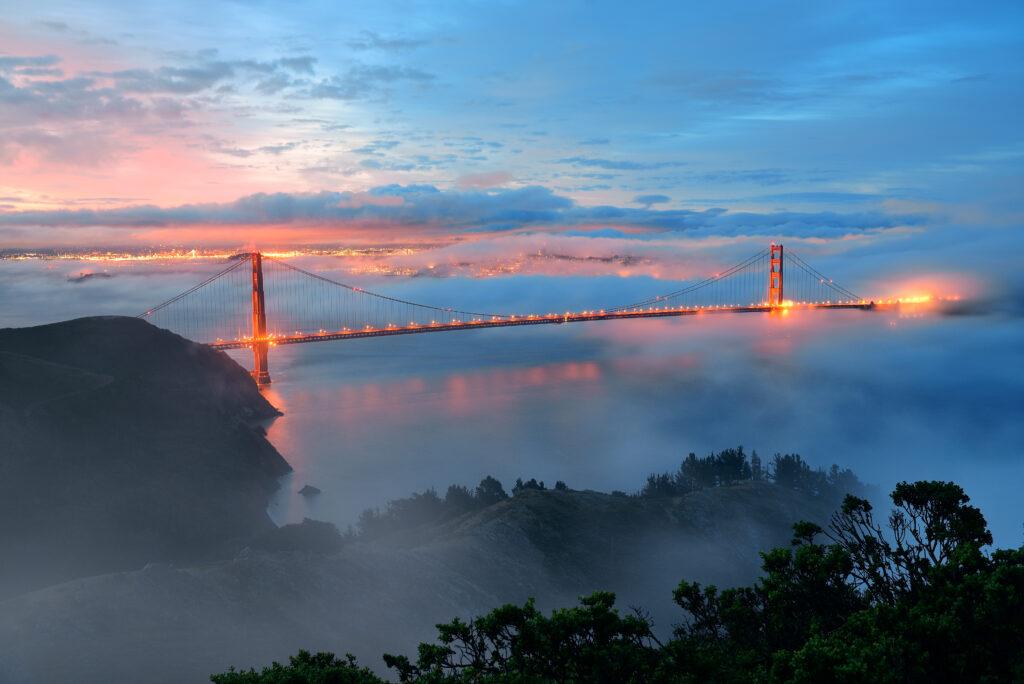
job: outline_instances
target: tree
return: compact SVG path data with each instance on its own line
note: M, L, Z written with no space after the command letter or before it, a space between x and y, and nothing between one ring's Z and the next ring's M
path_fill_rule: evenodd
M445 505L453 512L459 513L472 510L476 508L478 503L472 492L466 487L461 485L451 485L447 490L444 501Z
M475 493L476 498L480 505L484 507L492 505L508 498L508 495L503 488L501 482L491 476L486 476L479 484L476 488Z
M580 599L580 606L552 611L550 618L537 610L532 599L522 606L509 604L468 622L458 619L438 626L438 644L420 644L416 663L404 656L384 655L385 664L397 671L401 682L477 682L481 681L562 682L612 682L641 681L659 665L660 653L648 621L639 615L621 616L614 607L615 595L608 592L598 592Z
M791 545L762 553L763 576L753 585L722 590L683 580L672 595L685 616L668 644L657 642L644 615L619 615L614 595L603 591L581 599L579 605L543 615L530 600L523 606L509 604L468 622L458 619L438 626L437 642L420 644L415 662L404 656L384 655L386 664L396 670L401 681L428 684L480 682L834 682L1024 681L1024 549L985 551L993 540L983 516L958 485L945 481L900 482L891 494L893 508L885 524L876 523L870 502L849 494L826 530L811 522L796 523ZM229 672L211 677L216 684L375 683L381 681L351 658L301 652L285 666L276 663L262 671ZM798 457L782 457L791 473L807 473Z
M935 568L949 564L970 566L978 561L982 547L993 542L980 509L968 505L969 499L960 486L952 482L921 481L913 483L900 482L891 495L895 507L889 517L889 529L886 533L873 519L872 506L867 500L847 494L840 510L832 516L829 537L850 555L853 563L852 576L858 587L874 600L892 604L900 597L918 590L932 580Z
M450 512L444 501L437 494L436 490L431 488L421 493L415 493L408 497L390 501L383 513L378 509L367 509L359 517L357 527L361 535L371 537L406 529L442 519Z
M864 605L855 589L845 581L851 568L849 558L841 549L814 543L814 538L822 530L812 523L799 523L793 527L795 533L792 548L781 548L762 554L764 577L752 586L720 591L714 586L703 587L697 583L682 581L674 593L674 600L690 617L677 628L674 650L701 664L701 672L712 679L731 679L735 668L745 672L769 672L776 651L798 648L813 634L838 628L848 615Z
M650 497L675 496L677 493L677 487L672 477L666 473L649 475L645 484L640 491L640 496Z
M813 472L808 464L797 454L790 454L782 455L777 453L773 456L769 472L769 477L778 484L785 487L798 490L813 492Z
M463 485L450 485L443 500L433 488L402 498L390 500L383 511L377 508L364 510L356 523L357 536L372 538L399 531L406 530L425 524L446 520L471 511L481 509L508 498L500 482L487 475L472 492Z
M764 474L762 462L755 449L751 455L750 463L751 471L751 479L755 481L759 481L764 479Z
M678 485L684 491L691 491L702 488L716 486L717 482L712 461L713 457L701 459L691 452L682 463L676 479Z
M359 666L353 655L347 653L344 659L339 659L333 653L323 652L313 654L301 649L298 654L289 658L289 664L285 665L275 662L258 672L253 669L245 671L235 671L233 667L226 673L211 675L210 680L215 684L384 684L384 681L367 668Z
M713 458L712 462L715 473L717 484L728 484L751 479L752 470L742 446L735 449L726 449Z
M866 488L864 486L850 469L840 469L838 465L833 464L826 476L827 486L836 494L840 496L859 493Z
M765 576L752 586L722 591L683 581L675 592L675 600L689 615L668 647L675 663L686 663L686 675L700 679L720 681L1017 681L1024 675L1024 549L983 554L982 548L992 542L983 516L956 484L944 482L899 483L891 496L894 506L886 528L874 521L870 503L849 495L826 532L833 544L819 544L814 539L824 531L813 523L797 523L792 548L763 553Z
M833 465L829 471L813 470L798 454L775 454L767 473L760 458L755 451L748 460L744 447L740 446L699 458L692 452L683 459L677 472L671 475L658 473L650 475L638 494L642 496L679 496L695 490L720 486L728 486L739 482L751 480L757 481L769 479L782 486L818 496L841 498L844 494L862 492L865 488L850 470Z
M836 678L837 673L867 681L1024 681L1024 549L995 551L989 556L981 549L993 541L984 518L958 485L947 482L925 481L899 484L891 495L895 506L885 527L875 524L869 503L849 496L830 527L837 546L850 554L854 569L850 580L870 603L869 607L850 616L842 626L830 634L813 635L801 649L776 657L777 675L810 682Z
M513 496L527 490L536 490L541 491L546 489L543 481L538 482L534 477L529 480L524 482L521 478L517 478L512 490Z

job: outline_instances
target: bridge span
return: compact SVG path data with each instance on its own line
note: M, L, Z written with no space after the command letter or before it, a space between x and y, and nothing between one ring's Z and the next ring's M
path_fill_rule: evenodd
M786 313L793 309L872 310L875 305L837 284L780 245L773 244L736 265L674 291L629 304L602 309L541 314L484 313L418 303L348 285L258 252L236 255L225 269L140 315L145 319L216 349L252 348L254 358L252 374L258 384L270 383L268 349L281 345L504 327L743 313Z
M531 315L498 320L487 320L457 321L453 323L403 326L391 325L381 329L348 330L293 334L269 334L265 337L270 346L348 339L355 339L424 333L504 327L555 324L634 319L744 313L779 313L794 309L846 309L871 310L876 306L873 302L859 303L834 303L788 304L781 307L761 306L751 306L692 308L669 308L647 311L632 311L608 313L603 311L560 314ZM207 343L210 347L223 350L246 348L253 346L252 340L234 340Z

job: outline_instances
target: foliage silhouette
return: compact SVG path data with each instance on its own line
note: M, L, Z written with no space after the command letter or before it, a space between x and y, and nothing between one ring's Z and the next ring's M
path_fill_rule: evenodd
M894 506L884 525L875 521L869 502L849 494L825 530L812 522L795 523L792 544L762 553L764 576L752 585L724 590L683 580L672 595L684 615L670 642L659 644L643 614L619 615L613 594L602 591L580 599L580 605L543 615L530 600L524 606L506 605L469 622L458 619L439 625L437 643L420 644L415 662L404 655L383 656L402 682L432 684L474 682L845 682L1024 681L1024 549L986 551L993 541L983 516L958 485L949 482L923 481L899 484L891 495ZM261 672L230 672L212 676L216 684L260 684L382 681L348 656L342 661L332 655L301 652L286 666L275 664ZM808 473L796 459L780 459L782 471L797 482ZM734 460L722 472L741 472Z
M835 464L827 471L812 469L798 454L776 454L772 459L766 472L755 450L748 459L743 446L702 457L689 453L675 473L656 473L649 476L639 495L644 497L679 496L702 489L729 485L744 481L768 479L782 486L816 496L833 498L838 501L846 493L861 493L866 488L849 469L841 469Z

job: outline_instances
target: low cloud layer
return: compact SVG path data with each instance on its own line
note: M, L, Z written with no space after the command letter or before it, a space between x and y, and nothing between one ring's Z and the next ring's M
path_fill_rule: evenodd
M281 226L318 224L431 227L444 231L485 232L564 227L631 228L653 233L680 232L727 236L746 235L779 235L826 238L925 224L925 216L868 211L847 213L823 212L734 212L719 208L700 211L681 209L652 209L653 205L666 203L669 198L658 195L641 196L634 199L644 207L586 206L539 185L519 188L479 189L503 180L504 176L484 175L465 179L463 190L443 190L431 185L392 185L376 187L367 192L265 193L250 195L228 203L192 204L169 207L146 205L110 209L7 212L0 214L0 226L104 227L123 228L216 225L230 226L263 225Z

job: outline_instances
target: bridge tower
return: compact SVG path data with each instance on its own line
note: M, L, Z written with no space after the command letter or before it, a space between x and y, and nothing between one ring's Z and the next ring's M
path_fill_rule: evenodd
M268 347L266 327L266 314L262 262L262 255L256 251L250 254L252 270L252 328L254 363L251 373L258 385L271 384L268 363Z
M783 245L771 243L770 250L768 296L768 305L773 308L782 306L783 302Z

